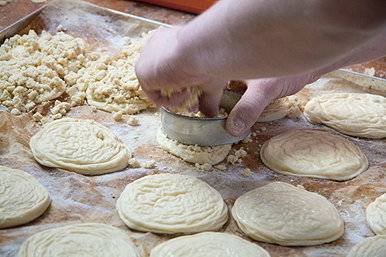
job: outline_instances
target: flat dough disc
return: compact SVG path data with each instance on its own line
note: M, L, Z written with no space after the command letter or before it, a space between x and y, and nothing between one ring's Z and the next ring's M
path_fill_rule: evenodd
M119 229L108 225L95 223L85 223L81 224L69 225L61 227L45 230L37 233L28 238L23 244L18 253L18 257L31 256L51 257L52 256L117 256L140 257L138 251L129 236Z
M255 244L241 238L235 235L217 232L203 232L198 234L178 237L165 242L152 249L149 257L163 257L167 256L180 257L194 257L198 256L203 257L212 257L216 256L227 257L270 257L269 253L261 247Z
M30 143L31 150L36 160L44 166L61 168L87 175L97 175L116 171L124 169L128 164L128 162L131 157L131 152L127 145L123 142L112 132L109 129L94 121L68 118L65 118L48 123L44 128L31 138Z
M366 208L366 219L371 228L376 234L381 235L386 235L386 194L384 194L380 196Z
M237 199L232 209L232 215L243 232L255 240L289 246L300 246L317 245L336 240L344 233L344 225L342 217L334 206L325 197L285 183L277 182L271 182L265 186L257 188L248 192Z
M226 158L232 146L231 144L227 145L213 146L208 146L186 145L170 139L163 133L161 127L157 132L157 140L161 148L166 151L185 160L186 162L203 164L208 163L212 165L218 164Z
M149 175L128 184L118 199L116 207L121 218L127 226L133 229L141 231L149 231L157 233L184 233L208 231L214 231L220 229L228 219L228 209L221 196L220 193L203 181L194 177L175 174L162 174L158 175Z
M16 169L12 169L4 166L0 166L0 228L6 228L24 224L35 219L44 213L50 204L51 200L48 192L33 176L26 172Z
M350 141L338 135L334 135L326 131L314 130L292 130L271 138L263 144L260 152L260 156L265 165L277 172L287 175L291 175L311 177L335 180L348 180L358 175L368 168L368 161L366 157L358 147Z
M383 257L385 256L386 248L386 236L384 235L376 235L378 236L369 237L363 240L357 244L352 248L350 250L346 257Z
M321 123L347 135L369 138L382 138L386 137L386 98L380 95L353 93L335 93L333 94L328 94L313 98L306 105L303 113L309 122L316 124Z

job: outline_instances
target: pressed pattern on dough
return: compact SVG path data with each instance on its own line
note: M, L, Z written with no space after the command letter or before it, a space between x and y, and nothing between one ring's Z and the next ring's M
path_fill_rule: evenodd
M19 250L18 257L37 256L95 256L116 256L141 257L135 245L128 235L121 230L112 226L98 223L83 223L48 229L34 234L25 241Z
M189 233L207 231L214 231L220 229L228 219L228 209L219 192L198 178L184 175L172 174L161 174L157 175L149 175L128 184L118 199L116 207L121 218L128 227L140 231L171 234L174 233Z
M33 176L28 173L18 169L14 169L4 166L0 166L0 223L0 229L21 225L33 220L43 214L50 204L51 200L48 192Z
M338 135L331 134L327 131L315 130L292 130L273 137L264 143L260 152L260 156L264 164L274 171L287 175L311 177L341 181L350 179L358 175L368 168L368 160L361 150L352 142Z
M261 247L242 238L233 234L217 232L202 232L194 235L182 236L169 240L153 248L150 254L150 257L162 257L166 256L181 257L196 257L198 252L205 253L205 256L237 257L270 257L269 253Z
M61 168L87 175L98 175L121 170L128 166L128 162L132 155L128 146L110 130L106 127L94 121L69 118L65 118L49 123L40 131L30 139L30 148L36 160L44 166Z
M309 122L316 124L320 123L332 128L344 134L360 137L377 139L386 137L386 98L380 95L355 93L335 93L331 94L326 94L319 97L315 97L306 104L304 111L304 115Z
M302 188L296 187L290 184L281 182L272 182L262 187L257 188L248 192L237 199L232 209L232 215L240 228L244 233L253 239L264 242L288 246L302 246L317 245L333 241L342 236L344 232L344 227L343 218L333 204L332 204L324 197L315 193L309 192Z

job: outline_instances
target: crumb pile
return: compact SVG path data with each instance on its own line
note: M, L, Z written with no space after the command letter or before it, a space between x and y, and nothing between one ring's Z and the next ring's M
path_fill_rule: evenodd
M16 35L6 40L0 48L0 104L9 109L13 114L18 115L33 110L37 105L60 97L67 91L71 97L71 103L64 103L56 101L51 111L53 120L60 118L73 106L87 104L94 108L113 113L128 114L133 114L150 107L154 107L141 89L134 72L134 64L138 57L140 49L152 33L145 33L140 41L131 43L129 38L125 38L125 43L116 59L94 52L89 52L83 39L73 37L61 31L53 35L43 31L39 37L34 30L30 30L28 34L22 35ZM40 113L34 116L36 121L45 121Z
M37 104L54 99L62 95L66 89L66 81L65 77L70 73L76 73L89 61L86 56L86 47L84 41L73 37L62 32L60 32L53 36L48 33L43 31L40 37L32 30L27 34L22 36L18 35L6 40L0 48L0 104L8 108L13 114L17 115L32 110Z

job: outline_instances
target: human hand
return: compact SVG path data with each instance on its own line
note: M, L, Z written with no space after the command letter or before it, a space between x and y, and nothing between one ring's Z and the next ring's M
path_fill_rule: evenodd
M192 111L199 109L209 117L213 117L218 114L219 106L223 90L226 86L228 81L224 79L212 77L194 67L190 61L189 56L195 53L181 52L177 42L180 26L160 30L155 32L141 51L140 57L135 65L136 74L142 88L152 102L167 108L180 106L189 96L186 87L199 86L202 92L198 104L192 107ZM227 120L226 128L229 133L235 136L239 136L245 133L256 121L266 106L275 99L290 95L296 93L307 84L315 80L311 74L288 77L271 78L248 80L246 82L248 88L241 99L231 112ZM168 97L161 94L161 89L169 89L180 90Z
M247 87L246 91L240 100L232 110L228 117L226 124L226 129L232 136L239 136L243 134L254 125L266 106L276 99L294 94L301 90L306 84L316 81L318 77L311 74L306 74L304 75L299 75L291 77L272 78L249 80L246 81Z
M203 94L200 96L199 103L192 108L199 109L205 114L210 117L218 115L218 106L221 99L222 92L227 84L227 80L208 76L205 72L194 66L191 60L194 53L189 53L186 47L183 51L182 41L177 37L181 27L176 26L169 28L163 28L156 31L141 50L141 54L135 65L135 72L142 89L151 101L157 105L161 105L167 108L180 106L189 96L186 88L194 86L198 86ZM174 90L179 91L169 96L161 95L161 89Z

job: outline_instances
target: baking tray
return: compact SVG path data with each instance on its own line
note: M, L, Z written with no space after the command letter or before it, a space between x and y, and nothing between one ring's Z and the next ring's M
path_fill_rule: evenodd
M33 120L31 112L16 117L7 111L0 111L0 164L6 166L23 170L33 175L49 191L52 201L50 207L42 216L31 222L18 227L0 230L0 256L15 256L22 243L30 236L39 231L65 225L89 222L98 222L112 225L123 230L131 236L143 256L147 256L154 246L164 241L180 235L160 235L152 233L141 233L128 229L121 220L115 208L116 200L127 184L145 175L169 172L195 176L205 181L220 192L230 209L236 198L250 190L273 181L281 181L296 185L303 185L307 190L321 194L337 207L345 222L345 233L341 238L331 243L317 246L301 247L287 247L258 242L254 242L264 248L273 256L345 256L351 247L366 237L374 235L365 219L365 208L377 197L386 192L386 163L384 155L386 151L386 143L384 139L374 140L343 136L358 146L368 157L370 165L369 169L350 181L340 182L320 179L281 175L270 170L264 166L259 157L259 152L262 144L271 137L286 131L296 129L320 129L339 134L326 126L309 124L304 117L294 118L286 118L266 123L256 123L252 128L252 142L235 144L232 148L231 154L242 147L248 152L240 163L230 164L225 161L220 163L226 167L225 171L214 168L204 171L162 150L156 140L156 133L162 123L159 109L146 110L136 115L140 126L130 126L126 123L128 116L124 116L122 121L116 122L110 113L95 111L87 106L80 106L72 108L65 116L68 117L94 120L106 126L124 141L131 149L134 157L142 163L151 160L156 162L155 167L151 169L137 168L127 168L119 172L97 176L85 176L61 169L43 167L34 160L28 144L30 138L42 128ZM58 25L63 25L68 34L85 39L93 49L103 52L116 52L123 44L123 36L139 37L141 33L155 28L164 24L102 8L80 1L61 1L51 2L21 33L34 29L39 32L43 30L55 33ZM380 92L359 83L351 81L335 74L328 74L300 91L297 95L304 105L312 97L331 92ZM220 231L235 234L253 242L241 232L232 218ZM41 111L48 110L50 102L37 107ZM251 171L251 176L242 176L243 171L248 167ZM352 74L361 79L360 75Z
M148 3L156 5L162 6L179 10L199 14L205 11L206 10L218 0L137 0L139 1Z
M378 94L386 95L386 79L374 76L372 76L353 71L345 69L340 69L330 73L330 75L336 76L341 78L347 81L349 81L362 87L370 91L380 93Z
M6 38L12 37L14 35L18 33L28 26L42 11L47 5L47 4L33 11L21 19L14 23L0 30L0 44L2 44Z

